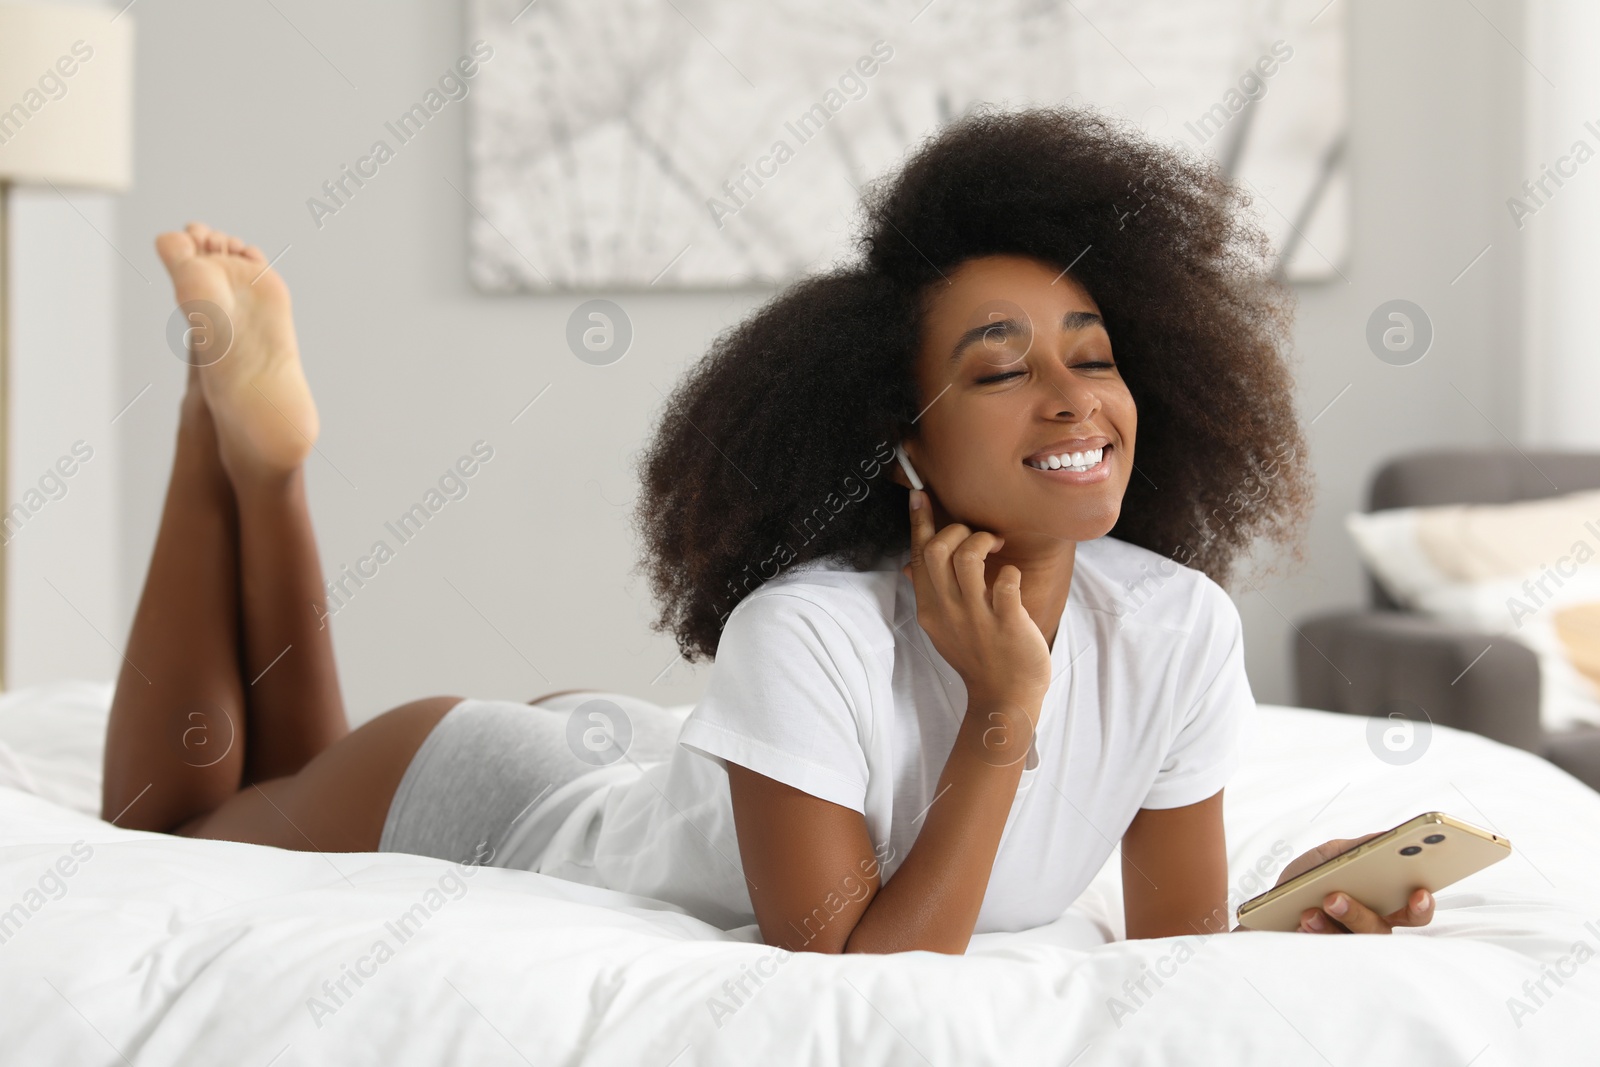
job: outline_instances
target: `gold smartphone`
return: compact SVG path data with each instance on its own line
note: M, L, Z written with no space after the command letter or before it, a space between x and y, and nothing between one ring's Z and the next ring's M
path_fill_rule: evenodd
M1421 887L1434 892L1507 857L1511 852L1510 840L1440 812L1426 812L1368 840L1239 905L1236 913L1239 924L1253 930L1292 932L1298 930L1302 911L1320 906L1326 894L1340 890L1382 916L1403 908L1412 892Z

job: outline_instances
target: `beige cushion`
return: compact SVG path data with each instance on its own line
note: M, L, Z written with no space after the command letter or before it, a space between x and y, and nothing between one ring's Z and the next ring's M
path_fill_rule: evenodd
M1555 629L1572 666L1589 680L1591 684L1600 690L1600 601L1575 604L1557 611L1553 618Z
M1600 491L1591 491L1506 505L1463 505L1415 509L1418 543L1439 571L1457 583L1531 575L1566 558L1571 560L1570 566L1600 566Z

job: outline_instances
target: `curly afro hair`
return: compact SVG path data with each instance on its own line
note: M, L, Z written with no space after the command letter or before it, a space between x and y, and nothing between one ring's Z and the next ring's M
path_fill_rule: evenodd
M673 632L686 659L714 658L726 615L749 592L787 567L830 555L860 570L910 545L905 491L888 478L895 442L915 436L920 405L914 373L923 308L953 268L973 257L1005 253L1030 256L1069 272L1097 302L1139 417L1136 466L1111 535L1200 570L1226 587L1235 563L1259 536L1292 548L1296 563L1311 499L1310 478L1285 357L1293 311L1293 293L1271 273L1269 241L1244 212L1251 200L1228 183L1215 165L1153 142L1122 121L1091 109L1061 107L1006 112L984 106L946 127L917 148L899 172L872 184L863 197L859 255L841 267L799 280L720 337L669 398L659 429L641 459L642 487L635 514L649 580L662 608L654 630Z

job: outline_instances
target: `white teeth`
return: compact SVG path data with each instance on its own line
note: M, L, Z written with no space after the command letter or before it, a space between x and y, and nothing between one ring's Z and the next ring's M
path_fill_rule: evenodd
M1038 470L1070 469L1081 472L1092 468L1101 462L1104 452L1104 447L1085 451L1053 455L1029 464Z

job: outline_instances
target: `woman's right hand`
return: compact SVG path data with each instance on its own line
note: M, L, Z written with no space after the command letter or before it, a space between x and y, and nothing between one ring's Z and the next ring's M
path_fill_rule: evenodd
M1021 570L1008 563L997 572L991 592L986 579L985 558L1003 544L1003 537L955 522L936 532L926 491L912 490L910 496L911 547L910 562L902 569L914 583L918 621L936 648L967 684L969 710L979 704L1021 705L1034 727L1051 679L1050 647L1020 600Z

